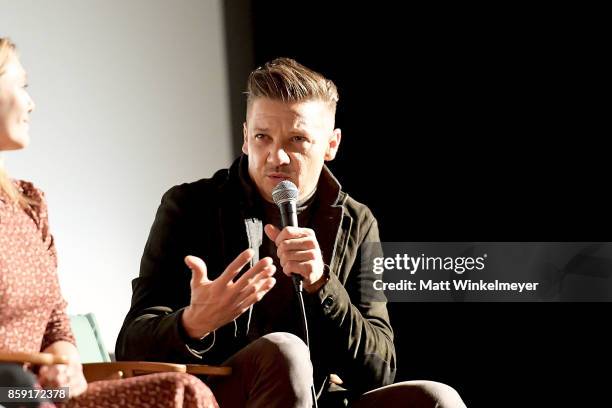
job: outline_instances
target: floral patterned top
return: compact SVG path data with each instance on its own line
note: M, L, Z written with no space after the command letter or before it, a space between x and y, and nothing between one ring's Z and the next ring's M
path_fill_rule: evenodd
M37 204L25 210L17 204L11 203L3 192L0 192L0 350L8 351L31 352L42 351L52 343L62 340L75 343L70 327L70 322L65 310L66 303L61 294L56 270L57 266L56 254L53 237L50 233L44 194L31 183L23 181L15 181L20 192Z

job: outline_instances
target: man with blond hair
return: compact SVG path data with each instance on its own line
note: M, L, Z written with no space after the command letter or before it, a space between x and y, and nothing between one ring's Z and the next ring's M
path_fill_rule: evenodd
M309 407L313 405L311 389L314 384L320 407L345 406L366 407L383 405L460 407L464 405L453 388L434 382L409 382L392 385L396 369L393 335L385 303L366 290L367 273L362 268L360 248L364 242L379 242L378 225L370 210L345 193L324 162L335 159L341 140L341 130L334 127L338 93L334 82L288 58L278 58L251 72L247 87L247 113L244 128L243 154L227 169L219 170L212 178L173 187L163 197L142 258L140 275L133 283L132 305L119 336L116 351L118 359L154 360L229 365L234 369L230 377L209 378L208 382L221 407ZM283 179L293 182L299 190L297 207L299 227L280 228L280 214L272 199L272 191ZM300 312L292 282L291 274L302 276L305 306L310 330L310 351L304 343Z

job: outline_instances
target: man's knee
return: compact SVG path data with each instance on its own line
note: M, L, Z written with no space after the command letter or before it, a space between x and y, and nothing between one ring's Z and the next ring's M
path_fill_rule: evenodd
M306 375L312 375L312 365L310 359L309 351L305 343L298 337L290 333L280 332L274 332L266 335L257 340L257 354L258 358L262 359L263 365L281 365L293 370L298 370Z
M298 337L292 334L283 332L275 332L264 336L257 340L257 349L255 355L259 362L259 367L283 382L288 385L298 400L303 400L310 399L310 389L313 379L313 370L311 361L309 351L305 343Z
M443 408L465 408L465 405L457 391L452 387L443 383L431 381L418 381L419 385L427 395L431 396L434 401L438 404L436 407Z
M312 366L307 346L301 339L290 333L276 332L261 337L254 341L230 358L226 363L234 369L232 376L226 377L218 377L211 379L209 383L219 402L220 406L261 407L281 408L290 407L312 407L312 401L310 391L310 387L312 383Z
M354 406L360 408L372 407L384 405L393 406L394 402L399 401L404 401L407 405L422 408L466 408L465 404L456 390L450 386L442 383L431 381L406 381L387 386L364 394Z
M401 387L403 384L406 388L411 387L417 387L421 398L425 401L430 401L432 408L465 408L465 405L458 393L455 389L448 385L443 383L431 381L408 381L403 383L393 384Z

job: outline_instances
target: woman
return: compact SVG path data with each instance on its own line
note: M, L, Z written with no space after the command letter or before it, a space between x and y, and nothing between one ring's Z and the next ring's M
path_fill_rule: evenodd
M206 385L193 376L177 373L163 373L121 380L86 383L65 308L66 304L61 294L56 271L56 255L53 238L49 231L46 205L43 193L27 181L11 181L0 165L0 350L16 352L44 352L67 356L69 363L41 367L36 376L37 382L44 388L69 387L70 398L66 406L73 407L90 406L94 407L117 406L120 400L123 407L159 406L217 407L216 401ZM27 90L26 72L20 63L13 44L7 38L0 38L0 151L22 149L29 144L29 121L35 105ZM4 365L0 371L13 373L14 368ZM0 379L9 378L0 374ZM4 386L17 384L0 384Z

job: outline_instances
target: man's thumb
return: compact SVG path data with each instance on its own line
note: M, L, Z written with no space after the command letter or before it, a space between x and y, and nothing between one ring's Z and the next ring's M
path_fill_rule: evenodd
M272 242L275 242L277 238L281 231L273 225L272 224L268 224L264 227L264 231L268 237Z
M192 280L196 283L201 283L208 282L206 263L200 258L190 255L185 257L185 262L187 266L191 269L192 273Z

